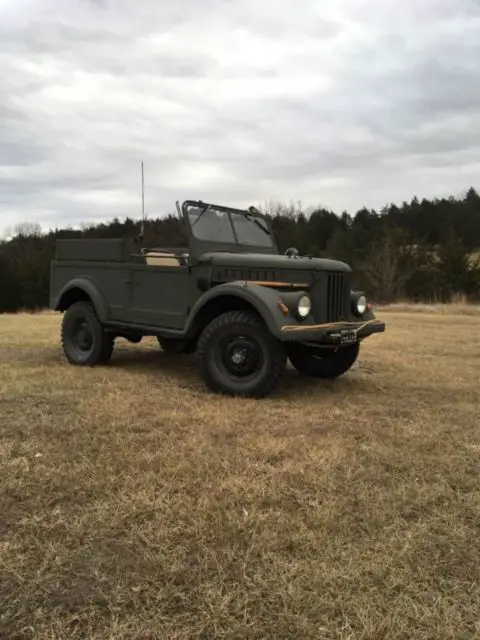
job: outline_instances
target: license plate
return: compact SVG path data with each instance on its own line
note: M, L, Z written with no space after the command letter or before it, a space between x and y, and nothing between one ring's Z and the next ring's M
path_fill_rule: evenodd
M349 329L344 329L340 330L340 340L341 344L348 344L353 343L357 341L357 329L353 328L347 328Z

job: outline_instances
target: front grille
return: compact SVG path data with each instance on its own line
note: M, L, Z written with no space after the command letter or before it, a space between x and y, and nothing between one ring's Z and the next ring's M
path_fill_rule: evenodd
M348 275L343 273L329 273L327 276L327 294L326 307L327 315L326 322L335 322L349 319L349 305L350 291Z

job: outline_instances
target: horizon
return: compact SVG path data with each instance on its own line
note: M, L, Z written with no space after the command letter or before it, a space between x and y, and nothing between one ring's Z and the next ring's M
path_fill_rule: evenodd
M288 210L292 208L296 209L296 213L303 213L307 218L316 211L323 210L333 214L339 218L346 212L353 219L359 212L366 209L379 214L384 209L395 207L401 208L405 203L409 205L416 200L420 203L424 200L431 202L446 200L453 198L457 200L463 200L468 192L473 189L478 195L479 191L475 186L471 185L458 194L445 194L441 196L434 196L429 198L416 194L408 199L404 199L400 202L388 202L377 208L363 206L356 208L354 212L346 210L340 212L323 205L304 205L300 202L295 203L291 201L287 203L279 201L253 205L259 208L261 212L265 213L265 206L281 207ZM81 231L82 227L89 228L103 224L107 226L117 220L122 224L129 220L141 224L142 218L141 211L138 217L128 214L121 216L112 215L112 217L99 220L80 221L76 224L72 224L45 229L41 224L30 220L19 221L16 226L37 226L41 235L45 235L59 231ZM160 220L169 217L178 218L176 211L172 210L162 214L146 213L144 222ZM0 241L8 242L15 237L13 227L7 227L0 235ZM203 200L219 206L232 206L227 202L216 202ZM239 209L246 209L251 205L245 204Z

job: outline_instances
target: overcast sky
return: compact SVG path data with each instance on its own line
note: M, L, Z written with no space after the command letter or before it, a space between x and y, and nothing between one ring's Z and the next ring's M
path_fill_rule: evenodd
M22 221L37 221L46 228L141 214L140 161L145 161L146 206L149 216L173 211L175 199L195 198L233 205L262 204L269 200L294 201L353 212L364 205L376 207L414 197L460 195L470 186L480 187L480 8L479 0L231 0L0 0L0 232Z

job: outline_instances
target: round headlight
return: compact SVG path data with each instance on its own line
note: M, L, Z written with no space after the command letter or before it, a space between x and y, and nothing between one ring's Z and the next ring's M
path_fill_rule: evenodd
M365 312L367 308L367 303L366 298L364 295L360 295L357 300L355 304L358 315L363 315Z
M312 306L310 297L306 295L302 295L298 301L297 308L297 312L300 318L305 318L309 315Z

